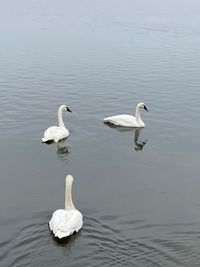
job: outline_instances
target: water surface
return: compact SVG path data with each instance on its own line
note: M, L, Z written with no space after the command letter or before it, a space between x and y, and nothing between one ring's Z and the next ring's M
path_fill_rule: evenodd
M22 0L3 3L0 12L1 51L0 56L0 144L1 148L0 157L0 258L1 266L49 266L199 266L200 258L200 221L199 138L200 122L199 118L200 80L199 76L200 58L200 18L198 1L127 1L26 1ZM72 174L74 178L73 194L75 206L84 214L84 227L79 233L67 239L60 241L54 238L48 228L48 222L54 209L64 207L64 179L67 174ZM109 127L101 122L104 117L121 113L133 113L136 103L144 101L150 112L141 111L146 127L140 131ZM73 113L64 114L64 120L70 132L69 139L59 144L45 145L40 142L43 131L57 121L57 109L60 104L67 104Z

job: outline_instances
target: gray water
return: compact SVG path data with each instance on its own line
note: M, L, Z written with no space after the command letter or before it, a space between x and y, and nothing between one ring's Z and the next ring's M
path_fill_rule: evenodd
M1 2L0 17L1 44L0 49L0 198L0 266L22 267L57 266L200 266L200 180L199 176L200 86L200 3L194 0L162 1L155 0L125 1L105 0L49 1L12 1ZM48 222L53 211L64 206L64 181L67 174L74 175L73 196L75 205L84 215L84 227L79 233L61 241L54 238L48 228ZM105 116L125 113L133 114L136 103L144 101L150 112L140 111L146 127L140 131L119 129L107 126L102 121ZM40 140L45 129L57 123L57 110L60 104L67 104L73 113L64 113L64 120L70 132L69 138L62 143L49 145L42 144Z

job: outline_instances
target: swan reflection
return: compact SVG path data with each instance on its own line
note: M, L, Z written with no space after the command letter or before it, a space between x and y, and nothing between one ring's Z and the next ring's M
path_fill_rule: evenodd
M67 161L68 155L70 152L70 147L65 144L65 141L62 141L56 144L57 148L56 155L57 153L57 158L63 161Z
M112 124L108 123L106 124L109 128L113 128L120 132L133 132L134 134L134 150L138 152L138 151L142 151L143 149L143 148L147 142L147 139L142 141L143 140L139 140L139 138L140 134L143 129L144 128L138 128L124 127L116 126Z
M140 141L139 138L140 133L142 129L135 129L134 143L134 147L135 151L142 151L142 150L144 146L147 142L147 140L143 141Z

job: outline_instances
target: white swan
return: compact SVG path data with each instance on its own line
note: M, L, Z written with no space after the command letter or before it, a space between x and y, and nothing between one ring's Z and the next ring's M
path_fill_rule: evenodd
M54 141L56 143L61 140L68 137L69 136L69 132L66 128L63 121L62 115L63 111L66 111L71 112L71 110L65 105L61 105L58 110L58 126L53 126L48 128L44 133L44 137L42 138L42 142L47 142Z
M65 198L65 209L59 209L55 211L54 212L50 221L49 224L50 229L56 237L60 238L66 237L74 233L74 232L78 232L82 227L83 224L82 215L74 206L72 199L71 189L72 189L73 178L70 174L66 177Z
M117 115L105 118L104 117L104 122L107 122L113 124L117 126L130 127L145 127L145 125L141 118L140 113L140 109L142 108L148 111L148 110L144 103L140 102L136 107L136 109L135 116L125 114L121 115Z

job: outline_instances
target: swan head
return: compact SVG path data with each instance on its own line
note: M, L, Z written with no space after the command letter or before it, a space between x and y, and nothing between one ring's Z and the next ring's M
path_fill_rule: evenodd
M72 111L68 108L69 107L65 105L61 105L59 109L61 109L63 111L67 111L72 113Z
M71 185L73 183L73 179L74 180L72 175L67 175L66 178L66 182L70 183Z
M148 113L148 110L146 106L143 102L141 102L137 105L140 109L141 108L147 111Z

